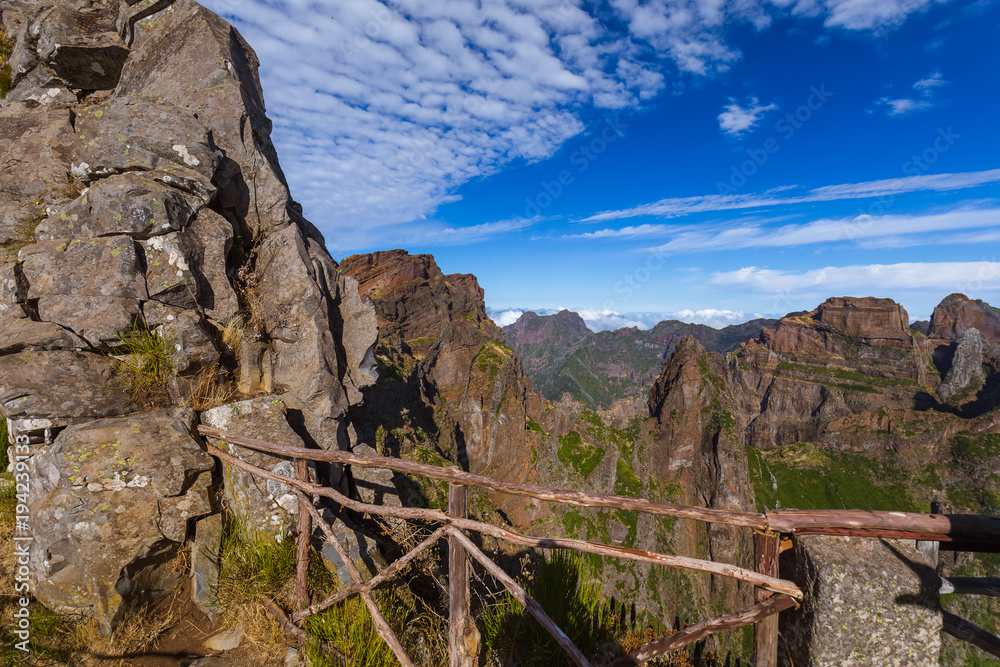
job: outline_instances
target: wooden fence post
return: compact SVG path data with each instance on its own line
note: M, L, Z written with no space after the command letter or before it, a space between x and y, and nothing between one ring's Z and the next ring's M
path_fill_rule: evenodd
M776 667L777 663L778 635L778 614L773 614L756 623L755 632L754 667ZM780 535L776 533L754 533L755 568L758 573L777 577L779 569L778 562ZM761 588L755 588L755 603L759 603L774 595Z
M454 536L449 536L449 641L450 667L475 667L478 650L477 642L469 640L469 626L473 623L469 609L470 596L468 564L468 556L464 547ZM460 518L467 518L467 487L459 485L449 485L448 506L448 515Z
M300 609L307 608L311 602L308 590L309 545L312 531L311 516L306 505L306 501L300 498L297 519L297 541L295 590L296 600ZM296 477L303 482L309 482L308 469L308 462L304 459L295 459L294 463Z

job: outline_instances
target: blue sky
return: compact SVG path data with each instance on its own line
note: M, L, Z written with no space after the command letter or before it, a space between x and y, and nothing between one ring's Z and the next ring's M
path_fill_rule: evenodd
M294 195L324 234L335 257L395 247L434 254L443 271L476 274L497 319L505 324L524 309L575 308L594 329L631 325L646 327L667 316L719 325L813 307L830 295L882 296L897 299L916 317L927 317L939 299L956 290L1000 305L1000 93L999 1L977 0L602 0L341 0L322 3L287 0L211 0L205 4L232 21L256 49L276 147Z

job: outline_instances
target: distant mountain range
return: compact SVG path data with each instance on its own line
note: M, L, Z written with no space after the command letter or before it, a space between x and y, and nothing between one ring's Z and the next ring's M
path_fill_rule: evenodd
M721 329L673 320L662 321L647 331L632 327L612 331L592 332L578 313L565 309L553 315L539 315L531 311L525 313L515 322L503 328L507 343L521 358L525 371L534 382L536 391L546 398L557 401L570 397L591 408L605 410L616 408L621 412L644 411L649 392L665 361L684 337L692 336L709 351L723 353L738 349L741 344L759 336L763 327L774 327L778 320L758 319Z

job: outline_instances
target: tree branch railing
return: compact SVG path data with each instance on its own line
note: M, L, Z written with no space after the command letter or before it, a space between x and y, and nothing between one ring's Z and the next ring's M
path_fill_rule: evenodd
M471 541L464 531L476 532L525 547L552 549L557 548L696 571L732 578L756 586L756 605L742 611L703 622L657 640L611 663L608 667L636 665L695 642L713 633L756 623L755 666L773 665L777 613L798 605L804 594L794 583L777 577L776 557L780 535L827 534L908 539L954 543L956 549L1000 544L1000 518L974 515L944 515L846 510L801 511L793 510L757 513L701 508L628 497L549 489L529 484L508 482L476 474L390 457L364 456L342 451L288 447L200 425L201 435L229 444L229 453L209 443L208 453L255 476L281 483L292 490L299 499L295 595L299 610L287 617L271 603L272 611L285 629L302 641L306 619L356 594L362 597L378 632L404 667L413 665L371 596L371 592L440 539L447 537L450 547L451 626L450 637L451 667L473 665L475 647L470 646L466 569L469 558L477 561L537 619L578 667L592 667L588 661L527 593ZM578 506L619 509L755 529L768 548L758 553L757 571L723 563L566 538L538 538L467 518L457 503L468 486ZM436 522L442 525L414 548L366 582L328 525L308 497L325 497L350 510L369 515ZM450 483L449 513L431 509L375 505L354 500L331 488L308 482L306 460L391 470ZM312 605L305 584L312 525L318 526L342 560L354 583ZM248 463L237 456L236 445L294 460L296 477L277 474ZM977 634L977 646L985 641Z

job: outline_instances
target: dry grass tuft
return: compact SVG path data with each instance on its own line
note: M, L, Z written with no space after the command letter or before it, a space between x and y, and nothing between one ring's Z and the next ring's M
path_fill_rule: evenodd
M203 411L232 402L237 394L233 381L225 374L221 372L217 364L213 365L203 369L193 378L191 392L191 403L194 410Z
M221 330L221 343L228 348L234 355L238 355L245 333L245 327L243 319L241 315L238 314L231 317L224 327Z

